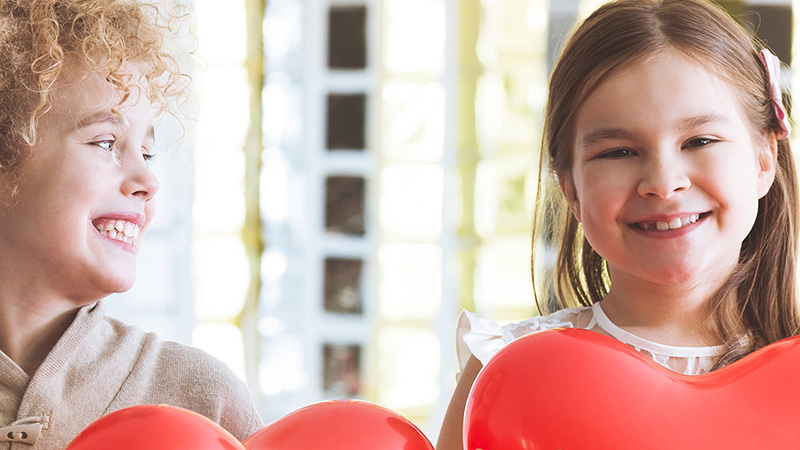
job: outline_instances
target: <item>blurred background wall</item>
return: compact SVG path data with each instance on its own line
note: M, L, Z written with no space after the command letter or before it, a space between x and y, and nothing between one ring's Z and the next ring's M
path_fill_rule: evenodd
M182 123L169 116L156 123L161 156L153 166L162 183L157 216L140 257L138 282L133 290L109 300L110 314L172 339L201 347L229 364L248 384L266 422L309 403L336 398L360 398L379 403L412 419L434 441L455 381L454 327L460 309L474 310L504 323L536 315L530 280L530 227L548 72L573 24L599 4L586 0L162 0L167 8L183 7L192 14L180 20L184 39L176 44L193 82ZM725 7L756 29L785 63L792 63L793 1L724 2Z

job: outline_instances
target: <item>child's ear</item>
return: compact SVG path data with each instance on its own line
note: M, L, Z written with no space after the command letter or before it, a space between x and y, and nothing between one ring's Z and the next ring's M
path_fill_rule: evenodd
M579 222L581 222L580 202L578 198L574 184L569 173L561 173L557 175L560 188L575 218Z
M761 198L766 195L774 181L777 165L778 142L774 131L767 134L767 145L761 148L758 154L759 171L758 180L758 196Z

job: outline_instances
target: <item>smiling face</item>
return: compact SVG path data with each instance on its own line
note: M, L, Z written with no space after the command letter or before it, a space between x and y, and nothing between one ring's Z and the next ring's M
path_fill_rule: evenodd
M136 255L146 228L154 214L154 197L159 185L147 164L154 141L149 100L141 83L132 83L130 97L119 106L120 95L109 82L74 65L66 66L53 97L53 108L39 120L37 141L21 171L18 192L0 212L0 241L5 267L13 266L22 279L34 279L38 287L78 302L89 302L130 288L134 282ZM131 64L132 81L137 79L139 71Z
M741 245L755 221L759 198L766 194L774 178L775 138L755 136L730 85L677 52L668 51L643 63L636 63L618 70L596 88L576 113L571 172L560 175L563 191L590 244L608 263L612 284L629 277L651 283L702 283L707 280L723 279L737 263Z

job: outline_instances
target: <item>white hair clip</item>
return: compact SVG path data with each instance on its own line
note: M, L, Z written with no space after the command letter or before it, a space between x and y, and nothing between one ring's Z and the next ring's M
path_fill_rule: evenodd
M761 49L760 55L767 72L771 93L771 102L776 115L780 122L781 130L776 136L778 140L786 139L789 135L791 128L788 115L783 104L779 80L780 80L780 61L777 56L767 49Z

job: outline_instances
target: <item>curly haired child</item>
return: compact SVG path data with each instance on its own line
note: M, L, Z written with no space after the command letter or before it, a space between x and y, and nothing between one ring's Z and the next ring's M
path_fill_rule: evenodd
M222 363L200 351L175 343L161 341L154 335L104 316L102 297L128 290L134 282L136 256L153 215L158 182L147 165L154 149L153 110L164 112L185 87L184 76L164 46L169 30L155 5L129 0L0 0L0 253L0 428L0 448L63 449L83 429L106 413L138 404L169 404L193 410L221 424L240 440L262 427L246 386Z

